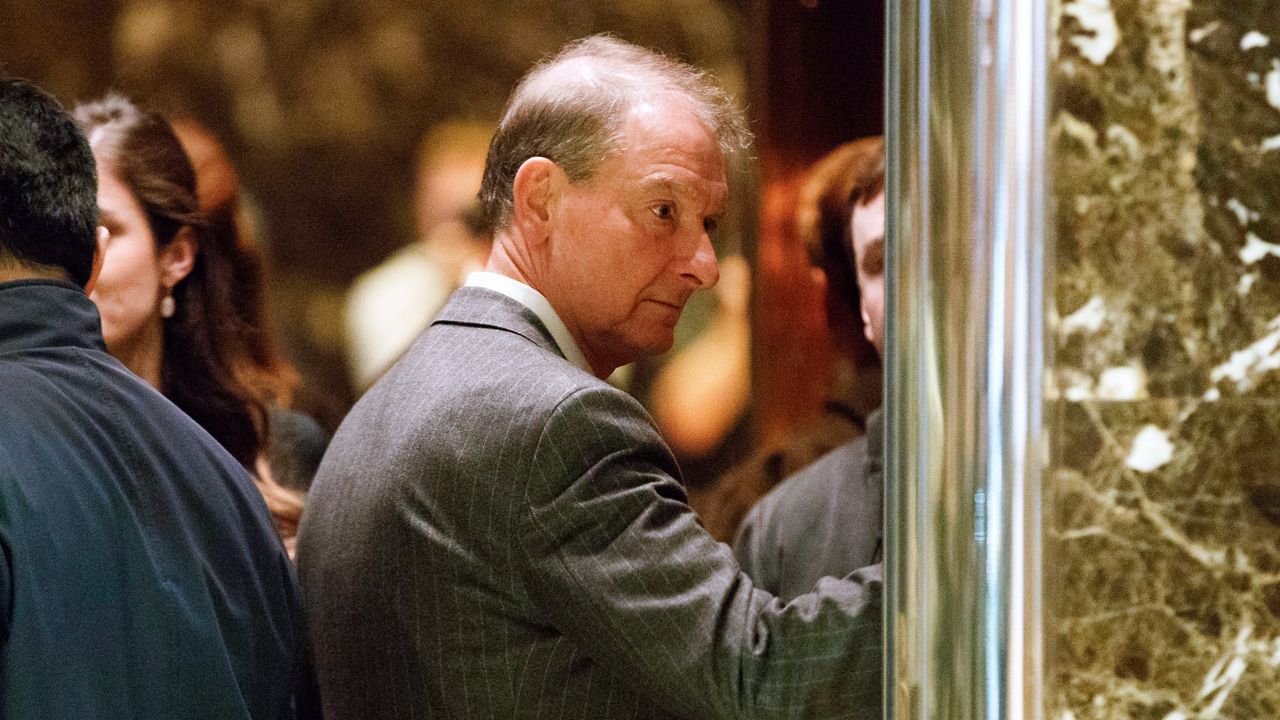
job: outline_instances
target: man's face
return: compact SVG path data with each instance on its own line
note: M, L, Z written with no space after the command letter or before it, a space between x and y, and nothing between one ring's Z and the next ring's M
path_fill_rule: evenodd
M621 150L603 161L591 181L567 184L553 208L548 233L551 257L547 297L575 337L596 373L672 347L674 327L692 291L713 286L720 276L709 236L723 212L727 191L723 158L713 133L680 103L657 102L634 107L625 123Z
M885 224L885 194L881 192L869 201L855 206L852 213L851 232L857 280L861 297L861 309L866 337L883 357L884 347L884 303L885 269L884 246Z

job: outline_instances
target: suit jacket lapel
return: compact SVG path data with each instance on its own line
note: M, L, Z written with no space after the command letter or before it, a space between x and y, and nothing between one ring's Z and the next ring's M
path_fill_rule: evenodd
M542 348L561 357L565 356L546 327L534 312L510 297L486 288L464 286L456 291L432 321L432 325L447 324L486 327L513 333L522 336Z

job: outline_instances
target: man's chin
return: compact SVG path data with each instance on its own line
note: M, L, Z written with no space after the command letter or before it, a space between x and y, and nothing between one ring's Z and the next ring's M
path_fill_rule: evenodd
M601 353L619 366L633 362L642 358L661 355L671 350L675 341L674 324L668 325L665 321L650 321L644 324L634 323L623 331L613 333L605 338L606 342L601 343L596 347L607 348L607 352Z

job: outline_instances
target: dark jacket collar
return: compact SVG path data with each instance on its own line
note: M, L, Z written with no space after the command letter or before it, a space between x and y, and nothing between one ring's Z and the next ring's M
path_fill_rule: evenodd
M451 324L493 328L517 334L550 352L565 358L550 332L534 312L515 300L501 293L483 287L465 286L456 291L435 317L431 324Z
M50 347L78 347L105 351L98 310L82 289L68 282L30 279L0 283L0 354Z
M874 476L878 483L882 475L883 469L884 435L882 408L877 408L868 416L866 426L867 448L867 454L866 471L868 476Z
M873 497L880 501L880 512L883 513L885 488L883 472L884 433L882 408L877 408L867 417L866 432L866 453L862 476L867 488L868 497ZM874 555L875 562L883 562L883 548L884 528L882 523L878 531L878 540Z

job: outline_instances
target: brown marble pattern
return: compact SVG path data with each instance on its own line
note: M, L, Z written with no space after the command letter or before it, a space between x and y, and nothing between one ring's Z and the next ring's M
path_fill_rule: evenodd
M1047 477L1046 546L1049 719L1163 720L1280 718L1280 4L1273 0L1063 0L1055 5L1055 53L1052 119L1055 249L1052 375L1048 408L1053 456Z

